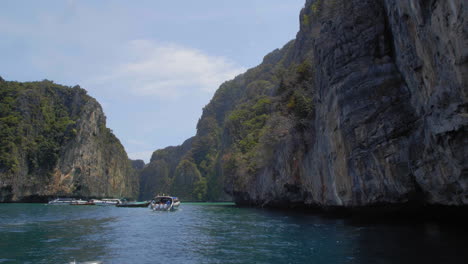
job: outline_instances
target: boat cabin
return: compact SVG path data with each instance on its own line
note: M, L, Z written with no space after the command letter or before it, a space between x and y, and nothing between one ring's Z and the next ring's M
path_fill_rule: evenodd
M166 211L173 210L177 209L180 204L180 200L176 197L168 196L157 196L155 197L154 197L151 203L151 207L153 210Z

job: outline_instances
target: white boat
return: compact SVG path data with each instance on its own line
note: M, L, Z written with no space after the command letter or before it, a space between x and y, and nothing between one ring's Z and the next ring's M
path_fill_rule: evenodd
M75 198L58 198L48 202L49 205L69 205L77 201Z
M76 200L70 203L70 205L96 205L91 201L87 201L80 199L78 200Z
M154 211L172 211L177 210L180 205L180 201L177 197L165 196L156 196L152 201L150 205L150 208Z
M122 203L120 199L105 199L97 200L99 199L95 199L91 200L95 205L102 206L114 206L118 204Z

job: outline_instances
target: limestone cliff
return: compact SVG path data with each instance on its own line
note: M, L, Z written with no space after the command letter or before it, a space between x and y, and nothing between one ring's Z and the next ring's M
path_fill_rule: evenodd
M207 181L207 191L202 194L215 200L223 190L232 195L238 204L273 206L299 205L325 207L349 207L404 203L451 205L467 205L468 201L468 26L466 1L460 0L401 1L393 0L308 0L300 15L301 27L295 40L266 56L261 64L221 86L204 110L191 145L182 156L183 160L191 162L199 173L198 177ZM151 177L158 178L160 173L153 173ZM156 169L163 168L152 162Z
M312 51L310 61L315 69L312 80L315 111L310 119L311 125L302 135L302 143L296 144L287 137L277 147L271 163L260 170L254 178L246 184L247 190L234 187L239 202L259 204L283 204L290 201L321 206L359 206L386 203L400 203L413 202L449 205L464 205L468 204L467 113L467 26L465 1L308 1L301 15L302 28L297 37L295 50L300 57L308 48Z
M121 143L106 125L106 118L99 103L93 98L87 95L85 90L78 87L71 88L58 85L48 81L24 83L2 81L0 84L1 100L0 124L3 130L0 138L2 142L0 172L0 201L43 201L55 196L96 197L136 197L138 193L138 178Z
M196 200L193 194L193 180L200 180L192 177L192 173L196 175L197 171L191 172L189 177L185 177L188 181L181 181L181 169L177 170L183 157L190 148L192 143L192 139L188 139L181 146L173 147L168 147L164 149L155 151L152 156L150 162L140 173L140 199L145 200L150 199L159 194L171 194L176 195L185 200ZM177 188L187 189L189 190L183 192ZM190 168L194 168L192 165Z

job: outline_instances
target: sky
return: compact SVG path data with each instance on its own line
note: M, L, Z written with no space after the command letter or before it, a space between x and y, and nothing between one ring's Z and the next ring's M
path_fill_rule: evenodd
M203 107L208 103L219 85L261 62L264 56L275 49L280 48L295 36L299 28L299 13L306 0L190 0L169 1L157 0L142 0L138 1L122 0L2 0L0 11L0 76L9 81L35 81L47 79L59 84L70 86L79 85L100 102L107 117L107 125L122 142L130 158L148 162L154 150L180 144L196 133L196 124L201 115Z

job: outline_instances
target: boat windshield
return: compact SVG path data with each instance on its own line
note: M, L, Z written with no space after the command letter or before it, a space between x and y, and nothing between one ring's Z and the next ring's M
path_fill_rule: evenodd
M170 203L168 204L172 203L173 198L171 197L157 197L153 200L157 203L165 203L163 204Z

